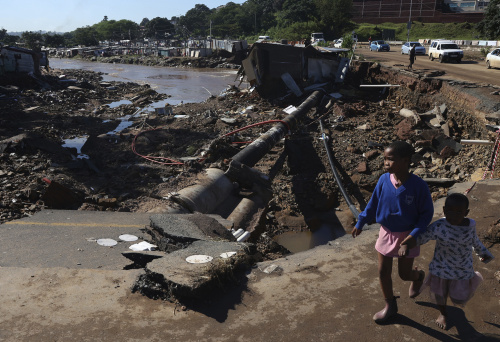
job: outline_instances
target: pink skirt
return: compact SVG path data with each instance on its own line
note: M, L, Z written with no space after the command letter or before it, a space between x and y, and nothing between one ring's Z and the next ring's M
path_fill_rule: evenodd
M411 230L404 232L392 232L383 226L381 226L378 238L375 245L375 249L380 253L385 256L390 257L399 257L398 252L400 247L400 243L410 234ZM414 258L420 255L420 246L417 246L409 250L409 254L405 258Z
M430 297L433 302L439 305L446 305L448 296L453 303L454 304L460 306L464 306L473 296L480 283L483 281L483 277L479 272L475 272L474 278L463 280L456 280L444 279L436 276L429 273L424 282L422 289L423 290L429 286Z

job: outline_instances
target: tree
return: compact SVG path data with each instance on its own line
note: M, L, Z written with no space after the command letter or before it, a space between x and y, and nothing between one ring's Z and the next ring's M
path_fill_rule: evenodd
M156 17L148 22L145 27L145 36L149 38L153 38L158 39L164 38L170 33L174 32L174 27L167 18Z
M22 33L21 38L24 43L25 43L27 48L35 50L40 50L41 46L43 43L43 37L41 31L38 32L26 31Z
M317 15L320 19L321 23L324 27L327 34L338 36L347 31L351 30L350 20L352 11L352 0L314 0L317 10Z
M277 19L279 25L285 27L297 22L306 22L314 18L316 11L315 6L313 0L286 0L282 5L282 9L276 13Z
M87 27L77 28L74 32L74 43L79 45L88 46L97 45L99 44L98 35L97 31L93 28L89 26L85 26Z
M0 29L0 42L1 42L6 45L15 45L15 43L19 40L19 36L16 36L7 34L7 30L5 29Z
M140 24L138 24L142 27L145 27L150 20L147 18L143 18Z
M262 32L266 32L270 28L276 25L276 21L275 12L281 11L283 4L285 0L248 0L241 6L241 12L245 15L242 24L241 22L242 27L245 27L245 32L254 32L252 33ZM253 27L251 31L248 30L248 24L244 24L250 20Z
M58 47L65 46L65 39L63 35L48 32L43 35L44 42L45 46L52 47Z
M180 17L179 24L186 27L193 35L202 36L207 36L210 23L210 16L212 12L206 5L202 4L196 4L195 7L187 11L185 15Z
M242 16L247 15L241 12L241 5L230 2L223 7L215 11L212 15L212 30L215 36L222 37L238 37L243 31L240 25L239 20Z
M481 33L484 36L488 39L494 40L500 37L500 0L491 0L485 11L484 18L481 22L478 23L477 28Z

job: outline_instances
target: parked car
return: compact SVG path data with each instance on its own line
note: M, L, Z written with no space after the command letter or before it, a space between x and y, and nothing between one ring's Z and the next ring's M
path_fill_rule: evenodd
M451 41L447 40L436 40L431 43L429 50L429 59L433 60L437 58L441 63L454 60L458 63L460 63L463 57L463 52L458 46L458 45Z
M337 48L341 48L342 46L343 38L340 38L336 40L334 44L334 47Z
M319 32L315 33L312 33L311 36L311 44L325 43L325 41L323 33Z
M390 46L382 40L375 40L374 42L373 40L369 48L371 52L372 51L378 51L376 52L385 51L390 51Z
M486 59L486 65L488 69L492 68L500 68L500 48L498 48L487 54L485 61Z
M414 46L415 48L415 54L418 55L426 55L426 48L423 46L418 42L406 42L406 43L402 45L401 52L401 54L409 54L410 48Z
M257 41L255 42L259 42L268 41L272 39L268 36L259 36Z

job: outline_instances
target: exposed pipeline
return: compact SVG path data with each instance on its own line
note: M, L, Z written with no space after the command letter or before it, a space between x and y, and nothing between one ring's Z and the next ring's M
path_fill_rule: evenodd
M317 104L322 97L322 91L315 91L294 111L283 120L284 122L277 123L268 131L253 142L240 152L235 155L232 159L251 167L255 165L258 161L270 151L274 145L282 139L290 130L295 128L300 118L306 114L313 107Z
M328 141L329 137L325 134L324 130L323 121L319 120L320 123L322 138L328 157L330 165L332 170L338 186L343 196L351 211L357 220L360 213L352 202L344 187L339 175L334 164L334 157L328 145Z
M253 142L240 152L235 155L232 159L249 167L253 166L272 149L272 147L284 137L290 130L295 128L300 118L306 114L310 109L316 105L322 97L322 91L315 91L293 112L280 122L275 125L268 131ZM212 170L203 181L202 184L192 186L181 190L173 200L181 204L193 212L209 213L215 209L224 199L228 197L233 189L231 185L232 183L229 177L221 171Z

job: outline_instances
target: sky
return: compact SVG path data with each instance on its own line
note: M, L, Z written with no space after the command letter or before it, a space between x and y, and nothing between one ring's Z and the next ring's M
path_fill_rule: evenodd
M83 0L48 0L44 1L26 0L15 0L11 1L1 1L0 29L5 29L9 32L40 31L63 32L70 32L80 27L91 26L103 20L104 16L108 16L108 20L120 20L125 19L133 21L139 24L143 18L151 19L158 17L170 18L183 15L197 4L204 4L211 9L227 3L231 0ZM233 3L242 4L244 0L232 0Z

